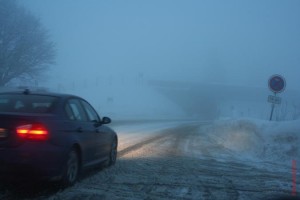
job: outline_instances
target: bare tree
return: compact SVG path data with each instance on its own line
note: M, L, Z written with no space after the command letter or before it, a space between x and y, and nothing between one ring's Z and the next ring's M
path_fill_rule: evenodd
M48 66L54 63L55 52L53 43L49 41L49 36L39 20L24 8L18 5L15 0L0 0L0 86L4 86L16 79L36 79L40 73L46 70Z

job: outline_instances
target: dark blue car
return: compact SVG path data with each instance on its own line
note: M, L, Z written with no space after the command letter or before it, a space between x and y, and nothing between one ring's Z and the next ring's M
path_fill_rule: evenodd
M1 173L25 171L25 172L37 174L42 177L49 178L52 180L59 180L65 185L72 185L77 179L79 174L83 169L100 164L112 165L116 162L118 141L117 134L110 128L105 125L111 122L110 118L104 117L101 119L93 107L85 100L77 96L64 94L60 94L45 92L35 92L25 89L24 91L10 92L4 92L0 93L0 165Z

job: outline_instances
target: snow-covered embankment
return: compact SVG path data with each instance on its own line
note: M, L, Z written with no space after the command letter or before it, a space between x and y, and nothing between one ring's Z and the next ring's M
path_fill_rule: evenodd
M278 165L289 166L291 165L292 160L298 160L300 153L299 147L300 141L300 120L281 122L274 122L252 119L240 119L236 120L223 120L215 122L214 124L206 128L205 132L215 139L218 144L223 146L226 150L230 151L235 158L240 160L251 161L260 165L270 163Z

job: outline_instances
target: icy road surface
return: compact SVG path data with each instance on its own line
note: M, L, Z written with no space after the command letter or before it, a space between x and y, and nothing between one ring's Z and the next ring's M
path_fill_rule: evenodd
M230 129L230 133L225 129L207 122L175 122L171 123L158 123L129 126L120 126L115 128L119 135L119 144L118 161L115 166L98 171L93 171L72 187L62 190L49 191L49 188L32 196L26 196L27 198L56 200L107 199L220 199L272 199L281 195L290 195L292 190L292 171L290 163L264 162L263 153L268 151L262 146L265 142L255 128L248 124L238 128L242 132L238 135ZM3 188L2 199L23 199L22 194L18 194L18 190L9 191L9 188ZM221 134L222 130L228 133Z

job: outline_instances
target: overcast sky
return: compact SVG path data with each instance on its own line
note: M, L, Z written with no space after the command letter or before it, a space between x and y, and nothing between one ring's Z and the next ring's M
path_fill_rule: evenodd
M49 31L52 40L56 43L57 53L57 63L49 73L53 82L81 80L87 78L100 78L106 75L112 75L116 80L122 76L134 77L142 74L145 78L149 79L212 82L241 85L266 86L268 78L273 74L281 74L286 77L289 88L299 88L300 64L300 0L294 0L190 0L106 0L20 0L18 1L35 14Z

